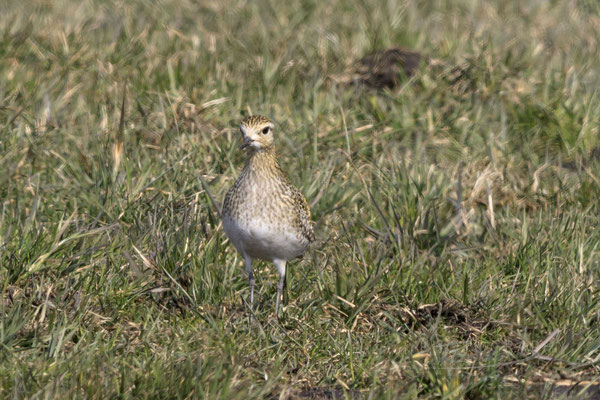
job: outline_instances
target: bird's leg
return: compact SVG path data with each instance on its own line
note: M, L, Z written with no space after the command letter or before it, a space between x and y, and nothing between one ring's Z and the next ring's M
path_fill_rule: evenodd
M248 256L244 255L245 261L245 270L248 275L248 277L250 288L250 309L253 310L254 296L254 292L255 280L253 276L252 258Z
M280 300L285 280L286 266L286 260L275 259L273 262L277 268L280 275L280 279L277 285L277 295L276 300L275 311L276 317L278 314Z
M282 300L283 304L288 304L289 300L288 290L287 286L287 272L284 277L283 284L283 291Z
M284 276L281 276L280 280L277 284L277 292L276 303L275 310L277 316L280 302L280 300L282 293L283 286L283 282L285 278Z

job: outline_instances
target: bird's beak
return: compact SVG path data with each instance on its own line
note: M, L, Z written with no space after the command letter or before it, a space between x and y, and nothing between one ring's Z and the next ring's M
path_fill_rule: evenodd
M242 150L249 146L249 145L254 141L250 139L246 141L241 145L240 149Z

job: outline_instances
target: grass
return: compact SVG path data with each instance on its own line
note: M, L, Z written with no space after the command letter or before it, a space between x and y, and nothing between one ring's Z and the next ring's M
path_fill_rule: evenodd
M600 116L600 8L595 1L507 2L448 1L394 2L234 1L218 4L189 1L32 1L9 1L0 6L0 345L0 398L469 398L583 396L600 374L600 184L599 180ZM248 113L262 113L276 120L281 163L311 203L318 241L303 260L292 263L288 277L289 301L280 322L273 317L276 269L261 263L256 267L258 308L254 323L247 318L249 289L241 261L221 230L217 207L243 163L236 123ZM425 67L394 91L338 85L330 76L342 72L353 58L397 44L461 67L457 80Z

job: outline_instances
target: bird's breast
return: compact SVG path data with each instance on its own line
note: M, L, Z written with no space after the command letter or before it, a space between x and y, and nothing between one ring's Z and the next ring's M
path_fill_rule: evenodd
M301 237L295 232L284 224L272 220L268 221L262 218L254 218L253 217L236 219L224 218L223 222L223 226L228 236L232 241L238 250L249 255L254 258L258 258L266 260L281 259L290 259L300 256L306 249L309 243Z

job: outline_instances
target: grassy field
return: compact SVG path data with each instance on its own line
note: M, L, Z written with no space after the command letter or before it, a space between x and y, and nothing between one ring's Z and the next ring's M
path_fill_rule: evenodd
M449 0L406 2L229 1L221 3L186 0L141 1L7 0L0 5L0 398L416 398L455 399L588 397L600 374L600 7L597 1L499 1ZM221 229L217 206L244 164L237 124L247 114L264 114L276 121L277 144L282 166L311 203L317 241L303 259L292 263L287 277L289 299L279 321L273 314L277 273L270 263L256 265L258 307L254 321L249 321L249 288L241 260ZM423 67L393 91L343 85L333 78L358 57L393 45L413 49L441 61L445 68Z

